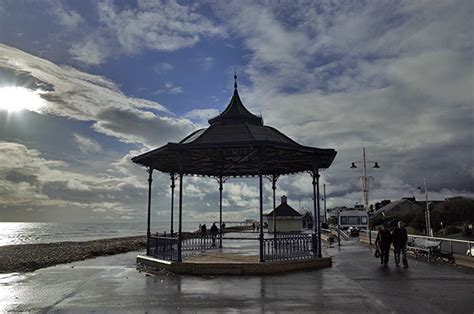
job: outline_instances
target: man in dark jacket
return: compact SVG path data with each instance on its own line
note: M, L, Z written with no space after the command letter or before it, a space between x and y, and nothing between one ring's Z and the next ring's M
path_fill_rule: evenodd
M396 266L398 267L400 262L400 252L402 255L402 260L404 268L408 268L408 264L406 254L406 245L408 240L406 228L405 230L403 223L399 220L398 225L395 229L394 229L392 234L394 250L394 254Z
M378 232L375 244L379 249L380 253L381 264L383 264L386 268L388 263L389 257L390 247L392 240L392 235L389 230L388 228L388 224L384 223L383 228Z

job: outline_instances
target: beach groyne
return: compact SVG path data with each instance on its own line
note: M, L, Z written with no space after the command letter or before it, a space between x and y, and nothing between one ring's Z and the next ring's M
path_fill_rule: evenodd
M68 263L87 259L99 256L110 255L145 249L146 245L146 236L132 236L130 237L112 238L96 240L75 242L62 242L48 243L28 244L0 246L0 273L23 272L27 272L42 268L64 263Z

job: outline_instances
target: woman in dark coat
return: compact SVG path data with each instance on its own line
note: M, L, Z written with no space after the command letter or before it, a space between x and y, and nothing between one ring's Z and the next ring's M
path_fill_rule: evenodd
M392 235L389 230L388 228L388 224L385 223L382 229L378 231L377 237L375 243L376 245L379 249L380 253L381 264L383 264L386 268L388 263L390 250L390 246L392 242Z

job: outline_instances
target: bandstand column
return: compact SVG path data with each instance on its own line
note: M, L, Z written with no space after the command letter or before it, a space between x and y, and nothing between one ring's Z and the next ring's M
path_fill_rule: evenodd
M275 196L276 190L276 185L277 177L278 176L274 175L272 177L272 182L273 200L273 224L274 242L274 246L277 247L277 238L276 219L276 215L275 211L276 207L276 194Z
M149 255L150 253L150 236L151 232L150 231L151 211L151 194L152 180L153 182L152 176L153 172L153 168L148 168L147 171L149 173L148 184L148 203L147 222L147 237L146 254Z
M219 196L220 200L219 207L219 229L220 233L219 242L219 247L222 248L222 237L223 233L222 222L222 202L223 184L223 179L221 175L219 178Z
M259 236L260 246L260 262L264 262L264 243L263 222L263 191L262 174L260 170L259 175L259 192L260 222L260 232Z
M320 211L321 213L320 204L320 189L319 180L320 176L319 173L319 169L316 168L316 180L317 196L316 194L317 200L317 210L318 216L317 214L318 231L317 235L318 247L318 257L322 257L321 237L321 216Z
M313 193L314 213L314 234L316 235L316 239L313 238L313 245L314 253L316 255L319 257L322 257L321 248L321 229L320 216L319 185L319 171L315 164L312 174Z
M182 262L182 201L183 181L183 174L179 172L179 216L178 235L178 262Z
M172 236L174 232L174 213L173 215L174 207L174 198L175 180L175 174L173 173L171 173L171 186L170 184L171 192L171 221L170 232Z

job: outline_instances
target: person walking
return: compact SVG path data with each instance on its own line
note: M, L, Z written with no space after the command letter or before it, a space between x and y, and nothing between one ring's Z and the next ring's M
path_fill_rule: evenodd
M399 221L396 228L394 229L392 233L394 252L395 263L397 267L399 267L400 259L400 254L402 254L402 260L403 266L404 268L408 268L408 264L406 254L406 247L408 239L407 233L406 229L405 229L402 221Z
M204 236L207 232L207 229L206 224L203 224L201 227L201 232Z
M388 228L388 224L384 222L382 230L381 228L378 233L376 238L375 245L379 248L380 254L381 264L383 264L385 268L387 266L389 258L390 247L392 240L392 235L389 230Z
M215 247L216 245L215 243L217 235L219 231L218 232L218 228L214 222L210 229L210 233L212 237L212 246Z

